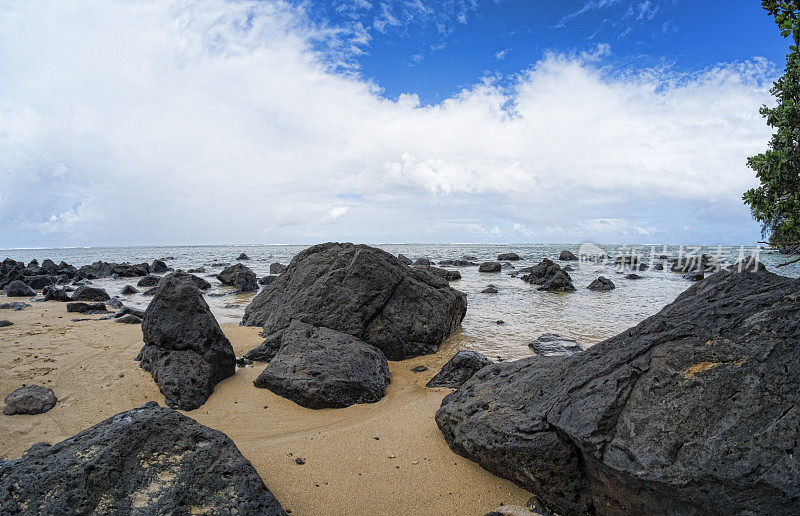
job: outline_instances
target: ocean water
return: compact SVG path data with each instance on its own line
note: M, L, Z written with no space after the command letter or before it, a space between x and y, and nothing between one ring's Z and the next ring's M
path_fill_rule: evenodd
M462 280L451 282L451 286L468 295L468 310L461 329L444 345L447 350L473 349L493 358L514 359L532 355L527 343L544 333L552 332L574 338L586 347L617 334L657 312L692 284L674 272L649 270L638 273L643 279L630 280L617 272L613 264L591 266L576 262L558 262L563 266L569 264L576 269L570 273L577 291L570 293L537 292L537 287L509 275L513 269L495 273L479 273L477 267L446 267L460 271ZM7 257L26 262L50 258L57 263L63 260L77 267L97 261L141 263L167 257L168 266L178 269L205 267L206 273L197 274L212 283L213 287L206 292L206 299L219 322L239 322L246 306L256 293L236 294L231 287L222 286L214 276L223 267L211 267L212 262L236 263L235 258L244 251L251 259L246 264L260 277L268 273L271 262L287 263L300 251L309 246L287 245L253 245L249 246L201 246L34 249L0 250L0 257ZM523 259L512 264L515 269L534 265L545 257L555 260L563 249L579 254L580 245L520 244L379 244L375 245L395 255L401 253L413 259L424 257L436 261L472 256L479 262L493 260L502 252L517 252ZM772 271L791 277L800 276L800 263L776 269L788 257L754 248L726 247L633 246L599 245L610 257L633 253L640 255L645 263L662 254L673 257L690 252L713 254L727 264L754 253ZM139 278L94 280L95 284L104 288L114 297L125 284L135 285ZM609 292L592 292L585 287L600 274L616 283L616 289ZM127 305L144 308L151 298L138 294L124 297ZM497 286L498 294L480 293L490 284Z

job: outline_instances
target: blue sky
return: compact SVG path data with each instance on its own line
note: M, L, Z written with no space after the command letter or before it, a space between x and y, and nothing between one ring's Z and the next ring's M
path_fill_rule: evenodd
M370 242L569 242L705 244L753 244L761 230L741 202L741 193L756 184L745 158L764 149L770 134L757 109L772 101L768 89L782 69L787 45L756 1L614 0L336 0L324 2L285 0L14 0L0 4L0 247L260 243L310 243L329 240Z
M658 66L669 66L681 71L697 71L718 63L749 59L758 55L780 64L786 52L786 42L778 33L772 20L755 0L499 0L433 1L423 2L400 0L336 0L310 3L309 10L313 19L341 26L361 24L371 39L362 46L364 53L356 57L360 72L380 85L389 98L411 92L418 94L423 103L437 103L472 85L483 75L513 75L535 63L547 52L593 52L599 42L608 44L614 52L604 60L604 65L622 70Z

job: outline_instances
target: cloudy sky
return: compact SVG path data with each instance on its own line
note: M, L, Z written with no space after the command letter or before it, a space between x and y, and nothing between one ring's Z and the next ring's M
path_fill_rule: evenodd
M764 149L770 134L757 109L771 100L768 89L782 68L786 45L769 18L753 0L335 0L329 1L157 0L8 0L0 3L0 247L242 243L310 243L327 240L370 242L561 242L750 244L759 239L759 228L741 202L741 193L755 183L745 157Z

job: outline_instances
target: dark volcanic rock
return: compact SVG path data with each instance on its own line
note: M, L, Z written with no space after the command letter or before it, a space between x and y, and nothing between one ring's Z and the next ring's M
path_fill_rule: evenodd
M6 327L11 326L14 324L10 321L6 320L0 320L0 327Z
M67 302L72 300L71 296L65 287L60 289L54 286L50 286L43 289L44 301L50 301Z
M246 261L250 260L249 256L247 254L243 253L242 253L235 259L241 261Z
M138 280L137 286L142 287L152 287L157 285L161 278L161 277L153 275L148 275Z
M415 266L430 266L432 265L431 261L427 258L418 258L414 263Z
M15 311L19 311L31 306L30 304L21 302L13 302L7 303L0 304L0 309L10 309Z
M466 312L467 296L451 288L447 281L416 267L408 267L391 254L365 245L327 243L311 247L298 254L291 262L286 272L260 292L246 308L242 325L263 326L265 338L278 338L293 319L317 326L322 326L353 335L381 349L390 360L398 360L435 352L441 342L457 329Z
M113 319L115 323L132 324L141 324L143 319L133 314L129 313L118 317L116 317Z
M691 272L699 272L712 273L716 272L720 269L721 265L712 255L704 254L697 256L692 256L682 257L676 260L670 269L674 272L685 274Z
M130 295L135 294L140 292L139 290L134 287L130 285L125 285L120 291L121 294L126 295Z
M607 291L615 289L614 283L610 279L600 276L591 282L587 288L594 291Z
M243 264L235 264L226 268L216 276L224 285L234 286L240 292L258 291L258 283L256 274Z
M164 274L169 270L165 262L157 259L153 261L152 265L150 267L150 272L156 274Z
M57 399L52 389L36 385L26 385L15 390L4 399L5 405L2 413L6 415L23 414L28 414L33 415L47 412L55 406ZM0 469L0 477L2 474L2 469Z
M203 267L198 267L200 268L193 268L188 270L187 272L190 273L205 273L206 271L207 270Z
M266 339L263 343L252 349L243 355L243 358L250 361L259 362L270 362L277 353L281 345L281 339L282 333L279 334Z
M32 288L35 290L41 290L48 286L52 286L56 284L56 277L49 275L34 275L32 276L26 276L24 281Z
M191 514L193 510L208 514L224 514L285 515L283 509L266 487L254 468L225 434L202 425L182 414L151 402L141 407L118 414L53 446L41 443L31 448L21 459L7 462L0 467L0 514Z
M559 256L559 260L566 261L577 261L578 257L574 255L571 251L567 250L563 250L560 254Z
M402 262L407 265L412 265L413 263L413 261L409 258L406 256L402 254L398 254L398 259Z
M500 272L502 265L498 262L484 262L480 264L478 271L484 273L489 273Z
M498 261L517 261L521 259L519 255L516 253L510 252L512 253L503 253L498 255L497 258Z
M704 272L700 271L693 271L695 272L690 272L684 275L683 276L684 279L687 279L691 281L700 281L704 279Z
M498 293L497 287L494 285L488 285L485 289L481 291L481 293L490 294L494 294Z
M145 345L137 358L142 368L151 373L170 407L186 410L192 410L202 405L212 393L215 385L235 372L235 355L230 343L223 333L196 285L187 273L177 272L166 276L160 282L155 295L145 311L142 328Z
M566 292L575 291L571 278L568 273L563 270L560 265L555 263L549 259L545 258L538 264L532 267L526 268L519 271L528 273L521 277L525 281L532 284L543 285L537 290L542 290L558 292Z
M100 302L95 303L75 302L69 302L66 306L66 311L71 313L94 314L100 314L109 313L104 303Z
M546 333L541 335L536 339L527 345L538 355L543 356L549 356L570 355L584 350L576 340L553 333Z
M254 382L256 387L267 388L279 395L287 398L302 406L313 409L346 407L356 403L371 403L381 399L389 382L388 364L385 357L381 351L353 336L326 328L315 327L295 320L284 333L280 349L265 369Z
M277 262L271 264L269 270L270 274L275 275L279 275L283 273L287 270L287 266Z
M635 280L642 279L643 277L639 275L634 273L630 273L625 276L626 279Z
M115 319L126 315L131 314L141 319L144 318L144 311L140 309L135 308L126 306L119 306L119 312L114 315Z
M452 450L533 492L549 508L560 514L794 514L800 501L800 469L796 466L800 431L800 331L800 280L777 276L761 267L756 271L729 268L691 286L671 304L633 328L577 354L563 357L537 357L485 367L443 402L435 418Z
M493 363L488 358L481 354L474 351L459 351L453 358L444 365L440 371L427 383L427 387L458 388L479 370L484 367Z
M35 296L36 292L29 286L21 280L14 280L7 284L3 289L4 292L7 297L26 297Z
M265 286L268 285L274 281L279 276L270 275L266 275L268 276L264 276L258 280L259 285Z
M93 301L102 302L111 299L105 289L87 286L79 286L72 294L71 298L75 301Z
M439 265L446 266L467 267L465 266L478 266L479 264L469 260L459 259L455 260L444 260L438 263Z
M430 273L440 277L448 281L455 281L461 279L461 275L459 271L454 271L432 266L416 266Z

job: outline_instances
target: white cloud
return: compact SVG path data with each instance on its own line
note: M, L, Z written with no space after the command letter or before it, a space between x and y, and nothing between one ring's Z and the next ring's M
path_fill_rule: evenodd
M763 59L719 66L687 76L664 69L617 73L593 64L593 56L548 54L505 87L487 78L436 106L421 106L412 91L393 102L381 97L378 86L358 77L346 66L353 34L309 22L301 9L280 1L25 1L5 3L0 16L0 176L0 246L233 242L308 242L330 239L369 241L459 241L478 233L493 241L502 233L525 239L576 241L583 220L626 219L632 228L661 228L664 239L681 240L687 220L698 238L750 239L759 235L739 197L755 181L744 159L763 148L770 134L756 110L770 99L765 80L776 73ZM620 227L606 238L629 238ZM468 219L473 226L449 223Z
M510 49L505 49L498 51L495 56L498 61L504 60L507 56L510 51Z

